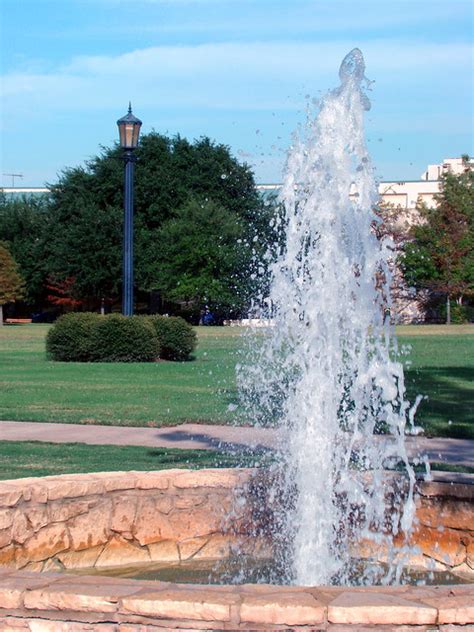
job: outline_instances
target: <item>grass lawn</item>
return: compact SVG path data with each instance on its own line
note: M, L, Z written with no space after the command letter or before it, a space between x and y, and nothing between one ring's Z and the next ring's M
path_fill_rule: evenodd
M427 397L420 405L416 417L416 423L424 428L426 435L474 439L474 335L456 335L452 333L441 335L436 332L424 333L424 326L410 328L409 334L401 328L399 338L400 346L405 345L412 347L409 355L405 356L411 364L405 369L405 376L408 398L412 402L418 393ZM415 331L420 328L421 334Z
M49 325L27 325L0 327L0 420L51 421L119 425L152 426L173 425L187 421L213 423L228 423L234 421L228 405L236 402L234 370L238 357L240 329L234 328L197 327L199 343L195 362L177 363L167 362L136 364L119 363L108 364L55 363L45 360L44 339ZM429 398L420 405L417 422L425 427L427 434L474 438L474 325L462 326L417 326L399 328L400 347L411 345L411 353L402 357L411 362L405 373L409 398L413 400L419 392Z
M273 461L272 453L254 452L229 453L210 450L190 450L149 448L138 446L90 445L78 443L67 443L59 444L30 441L21 442L7 441L0 441L0 480L7 480L19 478L66 474L132 470L145 471L175 468L187 468L191 469L225 467L257 467L267 465ZM449 464L431 463L431 469L464 473L474 473L474 468ZM418 466L418 470L424 473L425 469Z
M194 362L125 363L65 363L46 361L43 341L50 325L24 325L0 327L0 420L55 421L92 424L151 426L173 425L186 421L214 423L225 423L229 421L228 405L235 400L234 374L236 342L240 332L233 328L198 328L199 344Z
M148 448L137 446L88 445L79 443L57 444L42 442L20 442L0 441L0 480L37 476L111 471L138 470L143 471L173 468L207 468L245 466L252 467L264 462L266 457L258 455L225 453L211 450L191 450Z

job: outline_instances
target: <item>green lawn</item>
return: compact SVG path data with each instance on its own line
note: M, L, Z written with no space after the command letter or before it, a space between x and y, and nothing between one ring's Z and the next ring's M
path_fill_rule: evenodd
M178 363L164 362L145 364L100 364L56 363L45 360L44 337L49 326L45 325L0 327L0 420L54 421L138 426L171 425L187 421L214 423L228 423L234 421L228 405L236 402L234 370L238 357L240 329L234 328L198 328L199 344L195 362ZM400 346L411 345L411 352L402 359L412 361L406 372L406 383L409 397L413 399L419 392L429 398L420 405L417 423L424 426L428 434L474 438L474 326L438 326L400 327L399 332Z
M67 443L57 444L45 442L26 441L22 442L0 441L0 480L7 480L19 478L66 474L112 471L146 471L173 468L187 468L191 469L229 467L261 467L269 464L274 460L270 452L247 451L233 453L210 450L191 450L152 448L136 446L90 445L79 443ZM449 464L431 463L431 469L467 473L474 473L474 468ZM424 468L418 467L424 473Z
M226 408L235 400L234 374L236 343L240 332L233 328L198 328L199 342L195 361L188 362L128 363L65 363L46 361L43 341L49 325L30 325L26 326L6 326L0 329L0 419L9 420L54 421L91 424L153 426L172 425L186 421L214 423L227 423L231 417Z
M61 474L132 470L146 471L173 468L206 468L242 466L253 467L266 462L266 456L257 454L236 454L207 450L190 450L149 448L138 446L89 445L78 443L56 444L44 442L20 442L0 441L0 480L37 476L57 475Z
M409 335L399 335L400 345L411 345L411 352L406 358L413 363L406 368L405 375L408 397L412 402L418 394L426 395L426 399L420 405L416 418L416 423L424 427L426 435L466 438L474 439L474 335L431 335L427 334L417 335L411 331Z

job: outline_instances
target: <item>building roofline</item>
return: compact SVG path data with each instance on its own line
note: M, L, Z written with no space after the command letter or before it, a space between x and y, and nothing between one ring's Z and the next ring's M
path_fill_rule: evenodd
M418 179L416 180L382 180L378 182L379 185L388 184L392 185L395 184L420 183L426 184L427 183L438 183L441 181L438 179L425 180L423 179ZM282 187L284 183L257 183L255 187Z
M20 187L14 186L16 187L6 186L1 186L0 191L7 192L29 192L33 191L44 192L49 192L50 190L49 188L45 187L36 187L30 186L32 187L26 186Z

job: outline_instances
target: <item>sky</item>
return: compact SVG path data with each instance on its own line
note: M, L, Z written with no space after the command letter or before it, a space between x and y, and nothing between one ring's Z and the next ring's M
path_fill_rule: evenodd
M427 165L466 153L473 154L473 3L463 0L0 0L1 24L1 185L10 187L12 179L4 173L23 173L15 185L38 186L54 182L63 169L82 164L118 139L116 120L125 114L130 99L135 113L143 122L142 130L195 138L206 136L229 146L235 156L252 167L258 183L281 181L286 155L295 127L305 119L308 103L338 85L338 68L344 55L356 46L364 52L367 76L373 81L370 94L372 108L366 119L367 142L380 180L418 180Z

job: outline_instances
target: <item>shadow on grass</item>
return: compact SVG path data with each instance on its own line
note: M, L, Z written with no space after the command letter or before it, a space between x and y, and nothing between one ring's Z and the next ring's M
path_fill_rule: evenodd
M469 367L441 367L406 370L407 395L411 402L420 394L428 397L420 404L416 417L416 423L424 428L427 435L445 437L474 439L474 370Z
M218 468L223 467L259 467L271 464L274 460L274 451L266 449L253 449L246 447L239 449L227 450L224 452L219 452L212 450L202 450L198 453L195 452L191 457L189 455L169 455L168 459L162 450L147 450L147 457L152 459L156 458L160 468L164 467L173 466L179 467L182 466Z
M423 427L427 436L474 439L474 369L470 367L447 366L449 367L429 367L405 369L406 384L408 398L411 402L415 401L416 396L420 394L427 397L419 406L416 417L416 424ZM234 422L238 425L251 423L239 406L237 388L232 388L221 389L221 395L226 405L235 405Z
M269 464L273 461L273 453L255 449L229 451L168 449L162 448L146 448L139 446L91 445L76 443L58 444L34 441L0 441L0 480L39 476L93 472L139 470L157 470L171 468L257 467Z

